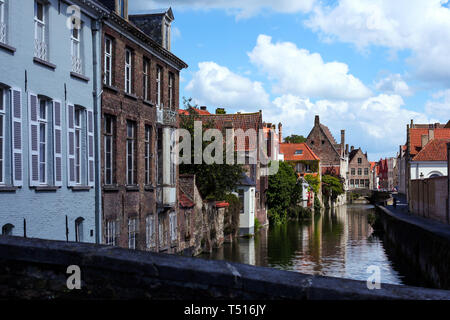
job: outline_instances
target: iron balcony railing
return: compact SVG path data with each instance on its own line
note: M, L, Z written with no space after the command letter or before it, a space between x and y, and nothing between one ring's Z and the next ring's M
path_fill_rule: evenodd
M6 29L7 31L6 24L4 23L0 23L0 43L2 43L6 44L7 36Z
M177 117L177 112L173 110L163 108L162 104L161 107L157 107L156 112L156 119L157 123L165 125L172 126L176 125Z
M41 41L37 39L35 39L34 51L34 55L35 57L45 61L47 61L47 45L45 41Z
M72 70L73 72L78 74L82 74L82 62L81 58L80 58L76 56L72 56Z

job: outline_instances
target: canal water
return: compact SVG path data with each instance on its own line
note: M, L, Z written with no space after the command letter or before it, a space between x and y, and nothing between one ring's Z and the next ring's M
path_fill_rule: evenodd
M374 231L368 223L368 215L376 212L372 205L346 205L315 215L313 219L303 222L289 222L283 225L264 228L257 233L254 238L240 238L231 243L226 243L221 249L216 249L210 254L203 254L202 258L233 261L252 265L263 266L315 275L321 275L366 281L373 272L368 272L369 266L375 266L379 268L382 283L401 284L408 284L398 267L390 258L382 240Z

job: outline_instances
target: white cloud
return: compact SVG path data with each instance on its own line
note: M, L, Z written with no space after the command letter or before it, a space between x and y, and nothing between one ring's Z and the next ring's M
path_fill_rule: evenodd
M377 90L383 92L383 93L396 94L403 96L411 96L413 93L407 83L405 82L400 74L391 74L386 77L376 82L375 86Z
M445 123L450 120L450 89L440 91L433 95L433 99L436 101L427 101L425 108L426 113L432 115L440 120L440 122Z
M269 96L265 91L261 83L256 81L252 81L247 78L232 72L227 68L219 65L213 62L202 62L198 64L199 70L194 74L192 79L185 88L190 92L196 103L214 106L242 108L249 108L253 110L259 110L259 107L270 105Z
M319 5L314 8L313 13L305 24L313 30L320 32L325 40L337 40L354 44L361 50L367 49L371 45L383 46L395 50L411 50L413 54L409 61L415 67L417 73L422 79L429 80L450 82L450 60L447 55L450 50L450 9L444 6L449 0L361 0L357 1L347 0L340 0L338 4L332 7Z
M310 53L308 50L299 48L294 44L290 42L284 42L272 43L272 37L265 35L258 35L257 44L249 55L251 62L258 66L260 70L267 74L268 78L274 81L273 92L277 94L294 94L302 97L315 98L338 99L359 99L368 97L371 93L369 89L358 79L349 73L348 67L345 63L337 62L324 62L320 54L316 53Z
M135 0L129 4L133 12L143 12L146 10L162 7L166 7L170 6L181 9L199 9L203 10L208 9L225 9L231 14L236 15L237 19L244 18L248 18L256 15L264 10L270 10L275 12L286 13L309 12L313 7L316 0Z

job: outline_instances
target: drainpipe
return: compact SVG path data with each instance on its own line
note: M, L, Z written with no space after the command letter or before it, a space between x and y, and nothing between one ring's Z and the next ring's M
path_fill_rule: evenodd
M450 143L447 143L447 162L448 160L447 167L447 206L446 219L448 224L450 224Z
M99 37L101 33L102 18L93 21L92 34L93 65L93 92L94 124L94 134L95 148L94 152L95 162L95 213L95 242L100 243L102 238L101 237L101 192L100 177L101 173L100 148L101 145L100 140L100 134L101 114L99 111L100 106L99 101L101 93L98 92L99 88L99 81L98 46L101 43Z

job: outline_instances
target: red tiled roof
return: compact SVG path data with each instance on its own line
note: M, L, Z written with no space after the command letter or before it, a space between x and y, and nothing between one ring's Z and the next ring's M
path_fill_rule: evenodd
M430 129L426 128L411 128L410 131L410 152L411 156L415 156L416 155L421 151L422 147L422 135L428 135ZM450 129L448 128L435 128L434 130L433 128L434 134L434 139L450 139Z
M373 169L376 165L376 162L370 162L371 168L372 171Z
M413 161L447 161L447 143L450 142L450 139L434 139L426 144L424 148L413 158Z
M306 143L291 144L289 143L280 143L280 153L284 154L284 161L306 160L320 160L319 158ZM294 153L298 150L302 150L302 154L296 154Z
M195 204L194 203L185 193L180 190L179 195L179 203L181 207L190 208L194 207Z
M192 109L198 113L196 114L203 115L210 115L210 112L206 111L208 110L203 110L195 108ZM179 109L178 111L180 115L189 115L189 113L187 109Z

